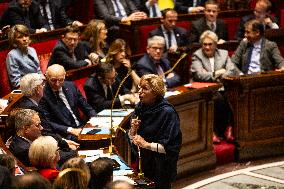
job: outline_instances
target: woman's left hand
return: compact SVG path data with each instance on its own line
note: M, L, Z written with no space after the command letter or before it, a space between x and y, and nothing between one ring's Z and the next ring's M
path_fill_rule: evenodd
M150 149L151 148L151 144L146 141L145 140L144 138L139 135L135 135L133 138L133 143L138 146L146 149Z

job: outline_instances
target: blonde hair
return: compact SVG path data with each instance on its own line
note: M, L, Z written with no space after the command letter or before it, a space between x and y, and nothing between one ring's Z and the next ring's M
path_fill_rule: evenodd
M14 25L9 31L8 34L8 39L10 47L17 48L18 45L16 39L19 36L28 36L28 37L30 36L29 29L28 30L27 26L19 24Z
M162 97L164 96L167 89L165 84L160 76L153 74L146 74L141 77L140 83L142 82L146 82L150 87L153 92L156 96Z
M200 44L202 44L205 38L209 38L209 39L213 40L213 41L216 45L218 41L218 36L216 35L217 34L209 30L207 30L203 32L200 37L200 42L199 40Z
M114 59L115 55L122 51L125 51L126 55L126 57L128 57L132 54L131 53L130 49L126 42L122 39L119 38L117 39L116 40L112 42L110 46L106 57L106 61L104 62L109 63L111 63Z
M93 19L91 20L90 20L85 29L83 33L83 40L86 40L90 42L91 51L93 52L97 51L99 47L102 48L106 45L106 42L104 41L103 40L100 44L98 40L99 36L101 30L105 24L103 20L99 20Z
M57 142L53 137L49 136L40 136L40 137L33 141L29 149L29 157L31 164L37 168L38 169L47 168L51 168L51 167L55 161L57 157L57 152L58 146Z

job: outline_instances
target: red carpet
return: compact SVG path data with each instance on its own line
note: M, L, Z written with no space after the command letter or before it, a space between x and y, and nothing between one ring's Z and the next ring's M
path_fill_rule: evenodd
M223 141L219 144L215 144L213 145L214 151L216 155L217 159L217 164L220 165L232 162L234 161L235 149L235 148L234 144L228 143L224 141Z

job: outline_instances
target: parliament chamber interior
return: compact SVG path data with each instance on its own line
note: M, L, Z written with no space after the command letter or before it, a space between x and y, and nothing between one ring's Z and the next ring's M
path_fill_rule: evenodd
M194 183L188 180L196 175L203 179L200 174L212 171L234 162L240 163L269 158L283 159L284 149L284 71L269 70L247 75L227 76L220 81L207 82L195 81L191 72L192 59L195 52L203 46L198 43L190 43L186 46L178 47L176 52L166 54L173 69L180 77L180 85L168 89L166 100L173 106L179 117L182 140L177 162L176 175L177 184L173 183L172 188L186 187L186 183ZM114 169L114 177L117 176L116 180L123 179L131 183L136 188L156 188L154 181L142 175L141 161L133 158L132 144L127 136L133 113L133 107L128 111L123 108L111 110L113 106L107 110L100 112L97 117L92 117L81 131L76 140L81 146L76 149L78 156L90 162L100 157L111 157L121 170ZM7 30L1 31L0 52L0 106L2 112L0 116L0 153L8 154L16 158L18 169L16 174L20 175L36 171L35 167L26 165L15 157L7 146L6 141L16 133L15 128L7 125L11 111L15 108L15 104L24 97L21 91L11 85L7 68L7 55L12 48L9 43ZM129 46L131 53L129 57L131 64L136 64L148 51L147 40L151 31L158 28L162 23L159 17L121 22L116 25L119 29L114 37L123 39ZM218 49L224 49L228 51L230 57L232 57L240 44L236 37L238 28L242 18L247 15L253 14L257 0L250 0L246 7L238 7L238 0L234 8L232 4L233 0L218 0L220 8L218 18L222 19L227 26L228 38L224 43L216 45ZM65 33L64 27L40 33L30 33L31 42L29 46L35 49L39 60L41 73L45 75L54 48ZM220 93L224 96L232 112L232 132L234 137L233 141L222 140L216 143L213 139L214 127L216 116L214 104ZM70 19L79 21L84 24L78 27L82 34L89 21L97 18L93 0L71 0L65 11ZM266 29L264 34L265 38L276 43L282 56L284 55L284 0L270 0L272 4L270 14L278 19L279 29ZM87 95L84 86L87 81L97 70L97 64L89 65L66 70L65 80L73 82L85 99ZM178 14L176 26L185 29L189 34L193 22L204 17L204 12L194 13ZM10 0L2 0L0 4L0 17L9 6ZM94 131L93 125L108 125L106 130ZM124 179L120 174L129 175ZM120 115L114 115L120 111L124 112ZM199 177L192 180L197 182ZM79 111L80 115L86 112Z

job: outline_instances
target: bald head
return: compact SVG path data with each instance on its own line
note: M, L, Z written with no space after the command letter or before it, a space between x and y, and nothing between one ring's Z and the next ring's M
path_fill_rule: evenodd
M53 64L47 68L46 75L47 81L51 88L55 91L57 91L63 86L65 78L66 73L64 67L58 64Z

